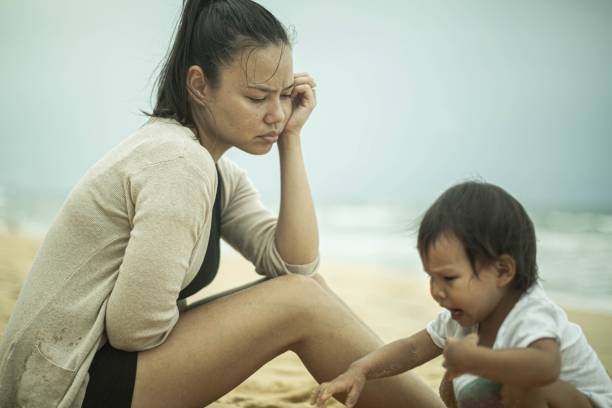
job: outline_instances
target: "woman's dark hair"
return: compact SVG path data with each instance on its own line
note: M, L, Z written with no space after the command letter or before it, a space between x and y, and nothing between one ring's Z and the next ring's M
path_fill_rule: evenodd
M186 127L194 124L188 101L187 84L187 71L190 66L199 65L206 75L208 81L213 89L220 85L220 67L231 64L238 51L246 47L264 47L270 45L291 45L286 29L268 10L251 0L187 0L184 4L181 17L172 47L168 54L157 81L157 100L153 112L150 116L174 119Z
M502 188L488 183L476 181L468 181L454 186L445 191L426 212L420 224L417 241L417 248L422 259L426 259L430 249L441 236L455 237L461 242L476 274L478 273L477 264L489 264L504 254L512 256L516 263L516 275L513 281L513 286L521 291L525 291L538 280L538 270L536 262L536 241L533 223L520 203Z

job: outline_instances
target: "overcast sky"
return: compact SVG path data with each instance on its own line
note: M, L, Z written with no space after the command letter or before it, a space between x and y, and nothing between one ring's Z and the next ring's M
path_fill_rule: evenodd
M612 211L612 2L608 0L475 1L337 0L269 0L261 2L286 24L295 27L294 64L296 71L308 71L317 79L319 104L303 132L304 153L317 203L427 203L451 184L474 175L502 185L528 206ZM89 166L146 120L138 111L150 107L155 68L165 54L182 1L109 0L101 3L79 0L1 0L0 5L1 92L0 97L0 185L6 190L65 195ZM277 154L254 158L234 150L229 156L246 167L268 203L278 195Z

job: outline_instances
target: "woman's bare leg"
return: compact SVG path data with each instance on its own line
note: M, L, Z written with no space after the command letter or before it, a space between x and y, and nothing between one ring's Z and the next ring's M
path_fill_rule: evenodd
M502 390L502 395L505 405L509 407L534 408L592 408L593 406L587 397L579 391L571 384L561 380L558 380L554 383L546 386L527 389L521 389L517 387L504 386Z
M381 346L382 342L334 295L322 283L307 277L289 275L273 279L184 312L165 343L154 349L139 353L133 407L201 407L214 401L238 385L271 359L288 350L295 351L318 382L328 380L345 370L351 362ZM432 390L414 376L404 375L368 383L360 400L360 407L444 407Z
M451 377L449 375L448 371L446 371L440 383L439 388L439 394L441 398L445 404L447 408L457 408L457 403L455 398L453 385Z

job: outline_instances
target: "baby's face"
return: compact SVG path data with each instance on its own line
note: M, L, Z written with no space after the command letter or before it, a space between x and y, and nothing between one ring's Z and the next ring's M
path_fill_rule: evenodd
M461 326L466 327L481 323L488 318L499 304L504 294L504 290L500 282L498 272L493 265L480 267L477 275L475 274L466 252L460 241L455 236L441 236L434 243L429 250L427 258L423 260L423 268L430 278L430 293L433 298L440 306L449 310L453 319L457 321Z

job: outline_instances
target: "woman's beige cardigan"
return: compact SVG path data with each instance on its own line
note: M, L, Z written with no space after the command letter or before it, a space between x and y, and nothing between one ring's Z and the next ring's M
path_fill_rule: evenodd
M212 211L218 180L214 161L189 130L170 120L152 119L98 162L74 188L47 234L22 289L0 344L0 407L80 407L88 380L88 368L96 351L107 341L116 348L131 351L147 350L163 343L179 318L178 294L194 277L202 264L208 241ZM254 264L258 274L273 276L289 273L311 274L317 269L318 258L308 265L289 265L282 260L275 246L276 218L261 205L258 195L243 170L225 158L217 162L223 183L221 237Z

